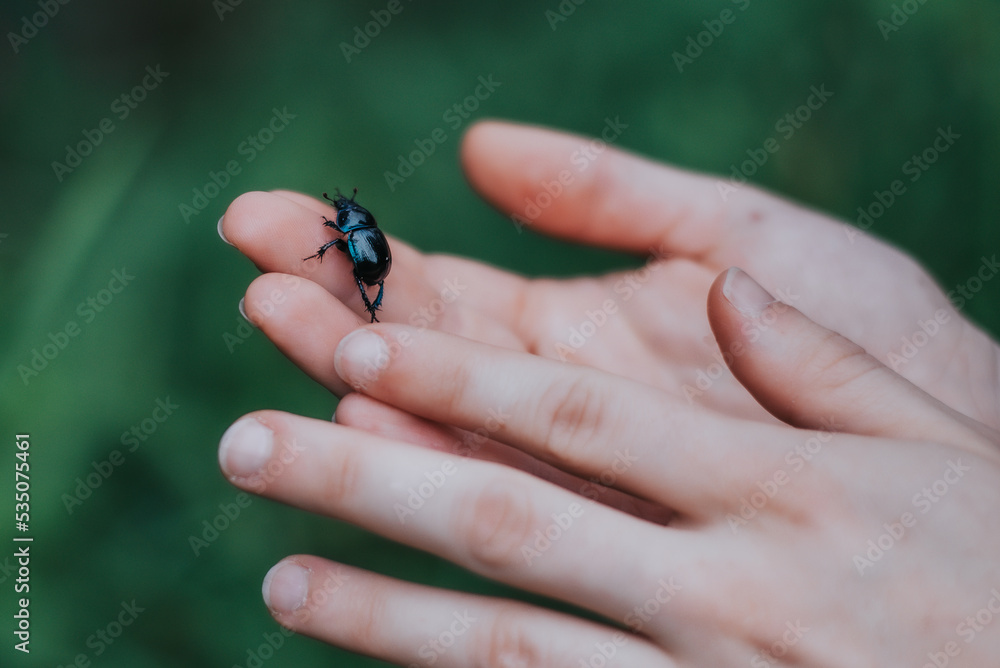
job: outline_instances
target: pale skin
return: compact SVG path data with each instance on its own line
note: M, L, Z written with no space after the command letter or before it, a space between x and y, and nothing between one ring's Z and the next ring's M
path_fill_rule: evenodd
M951 666L992 666L1000 652L1000 359L996 343L964 318L916 262L870 236L748 186L721 195L715 178L686 173L608 147L579 171L570 157L590 140L538 128L491 122L475 125L464 138L461 159L472 187L504 213L524 216L526 200L543 203L526 230L657 257L644 270L569 280L527 279L474 261L421 253L390 236L393 257L380 324L369 325L343 253L332 253L323 264L301 261L330 237L319 221L334 214L324 202L292 192L248 193L231 203L219 231L265 273L248 288L244 308L252 321L298 366L341 399L334 422L263 410L240 419L223 437L219 463L232 484L304 509L345 520L499 581L591 610L606 624L529 605L402 582L315 556L293 555L273 567L264 580L264 599L277 621L298 632L400 665L469 666L919 666L946 659ZM566 169L573 174L556 197L537 198ZM584 341L570 337L586 321ZM375 200L358 197L379 216ZM903 338L924 344L907 350Z

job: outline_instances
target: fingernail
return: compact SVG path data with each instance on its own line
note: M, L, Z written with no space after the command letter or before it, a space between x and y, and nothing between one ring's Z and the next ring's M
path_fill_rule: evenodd
M293 613L304 605L308 595L310 570L291 560L285 560L272 567L265 576L262 586L262 594L265 602L269 609L279 613Z
M389 365L390 359L387 345L382 337L366 329L358 329L346 336L340 343L336 351L334 365L339 376L344 380L356 388L364 387L368 383L377 379L378 375Z
M223 232L223 225L224 215L218 220L217 229L220 238L226 243L234 247L234 244L226 238Z
M737 267L731 267L728 271L722 289L723 294L733 307L746 317L758 318L768 306L779 301L775 298L747 274Z
M247 477L257 473L267 464L273 452L274 433L259 421L253 418L243 418L231 426L222 437L219 450L219 464L225 474L231 477Z
M239 312L244 319L252 326L256 328L259 327L251 320L246 311L245 304L245 297L240 299L238 306Z

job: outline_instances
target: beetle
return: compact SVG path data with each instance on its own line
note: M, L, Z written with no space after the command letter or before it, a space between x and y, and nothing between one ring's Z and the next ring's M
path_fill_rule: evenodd
M354 188L354 194L349 200L336 190L337 199L331 199L325 191L322 196L332 203L337 211L336 220L330 220L323 216L324 225L342 233L345 238L333 240L321 246L315 254L306 258L307 260L317 257L322 261L324 255L330 247L335 247L345 253L353 264L353 274L362 297L366 310L371 317L371 322L377 322L376 313L382 302L384 290L384 281L390 270L392 258L387 240L370 211L356 202L357 188ZM373 303L369 299L366 286L379 286L378 294Z

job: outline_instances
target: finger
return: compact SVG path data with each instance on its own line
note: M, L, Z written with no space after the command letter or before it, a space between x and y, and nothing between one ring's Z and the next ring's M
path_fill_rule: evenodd
M471 308L496 322L483 323L466 316L467 322L460 326L453 321L440 323L434 328L516 349L524 349L520 342L494 340L483 331L473 331L473 327L484 330L484 324L495 330L497 322L505 323L511 319L519 310L529 283L524 277L488 265L481 262L444 254L421 254L423 278L433 286L443 286L448 290L447 295L462 296L458 311L462 308ZM274 193L324 215L328 206L312 197L291 191L278 191ZM433 322L436 315L434 305L430 304L405 321L419 326L420 322L413 321Z
M249 192L240 196L230 204L222 220L221 229L225 238L249 258L261 271L291 274L306 278L322 286L357 313L364 313L364 306L353 272L353 264L344 252L330 251L321 259L306 259L325 243L337 238L338 234L323 224L323 218L336 219L336 210L331 206L316 202L316 206L304 206L302 197L291 197L290 193ZM419 252L398 239L389 237L394 264L385 282L385 294L382 313L389 320L407 320L415 307L426 305L438 297L438 292L423 280L412 280L422 272Z
M716 279L709 293L709 318L721 349L731 351L726 359L734 374L762 405L779 419L798 427L834 429L858 434L906 439L966 442L978 427L970 420L921 390L885 366L852 341L815 323L796 309L777 300L746 273L732 267Z
M493 121L477 123L465 135L461 149L462 163L471 184L488 201L506 214L517 216L530 227L552 235L645 254L664 255L671 252L702 258L711 257L733 241L744 243L743 233L753 226L755 235L760 235L773 225L785 225L783 218L764 215L792 207L753 188L742 188L724 201L719 195L719 180L665 166L608 146L602 141L525 125ZM605 139L613 140L613 121L602 130Z
M609 485L691 515L710 513L726 501L733 485L743 486L752 476L768 469L789 436L783 428L714 415L651 387L593 369L508 351L442 333L419 331L400 325L377 325L358 330L342 342L334 358L337 371L353 388L415 415L470 430L486 428L498 440L581 477L607 480Z
M289 274L308 279L322 286L367 321L362 299L353 275L353 264L343 252L329 251L322 259L303 260L323 244L337 237L336 233L322 225L323 217L334 219L337 211L329 205L298 193L280 191L245 193L232 202L219 225L224 238L251 259L261 271ZM518 300L525 284L524 280L498 270L487 270L480 276L478 264L443 261L446 271L428 271L428 262L422 254L397 238L389 236L393 259L390 274L386 279L383 306L378 315L380 320L408 322L417 326L430 327L516 349L523 349L523 343L506 327L501 327L478 307L487 303L494 312L499 296L509 289L515 292L505 300ZM433 259L430 266L435 267L440 263Z
M676 665L660 650L641 637L628 634L614 628L518 602L443 590L406 582L310 556L299 555L279 562L268 572L263 585L264 598L274 618L288 628L330 644L400 665L434 665L442 668L476 666L550 666L570 668L587 665L596 654L603 666L647 666L668 668Z
M356 428L387 439L402 441L454 455L471 457L512 467L608 506L658 524L665 525L674 517L674 513L661 505L638 498L606 486L598 479L587 480L571 474L516 449L492 439L483 427L472 432L423 419L359 393L354 392L346 395L338 404L335 419L338 424Z
M746 184L671 168L609 147L603 149L591 139L534 127L501 122L484 122L471 126L462 145L462 163L472 186L505 214L529 218L531 228L556 236L658 256L682 255L716 272L736 264L747 268L799 308L807 309L815 321L862 343L880 360L896 354L902 337L914 321L914 313L929 314L952 310L944 293L927 284L926 272L908 256L847 224L787 202ZM899 373L970 415L992 414L961 380L968 372L942 371L941 361L957 348L975 348L985 341L982 333L964 324L937 335L928 350L945 351L923 356L901 367ZM849 322L835 321L847 302L857 317ZM906 293L906 297L887 303L881 295ZM838 290L828 289L835 280Z
M243 311L248 320L262 331L282 353L311 377L337 396L344 396L350 389L338 376L334 367L334 352L341 339L358 327L368 323L367 314L360 315L356 310L345 305L325 288L309 280L290 274L268 273L257 278L248 287L243 302ZM522 344L507 330L492 326L483 318L464 317L461 324L451 321L467 336L509 348L520 349ZM427 326L426 321L418 318L421 326Z
M337 345L342 338L365 322L356 312L346 306L323 287L309 280L289 274L268 273L255 279L247 289L243 304L246 317L268 337L282 353L307 374L337 396L342 396L351 390L340 378L334 369L334 355Z
M341 339L363 323L357 316L320 286L296 276L272 273L259 277L249 286L244 302L244 309L249 319L293 362L319 383L338 396L346 395L351 389L336 373L334 362L335 347ZM337 407L337 423L360 428L383 437L405 441L463 456L470 456L514 467L610 506L654 522L664 524L672 518L673 513L659 505L608 488L598 480L586 480L566 473L521 451L491 440L483 428L473 432L453 429L425 420L356 394L350 394Z
M243 489L318 513L345 520L386 537L438 555L478 573L515 586L579 605L614 619L622 619L639 602L648 597L648 583L673 575L697 558L691 534L653 525L597 504L518 471L486 462L447 456L425 449L387 440L327 422L267 410L241 419L223 435L219 453L220 465L230 481ZM627 536L645 549L625 554L607 536ZM621 564L621 570L609 574L604 564Z

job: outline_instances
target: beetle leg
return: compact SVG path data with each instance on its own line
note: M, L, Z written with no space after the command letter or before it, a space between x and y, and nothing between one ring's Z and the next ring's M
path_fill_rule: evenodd
M322 261L323 257L328 249L331 247L336 247L340 250L346 252L346 243L341 239L337 239L327 243L320 247L316 254L303 259L306 260L317 257Z
M344 233L343 232L336 221L327 219L324 215L323 219L324 221L324 226L331 227L339 232Z
M382 301L384 288L384 280L378 283L379 287L379 291L376 299L373 304L373 309L378 310Z
M380 293L375 305L372 305L367 295L365 284L359 276L355 273L355 278L363 300L366 310L371 317L371 322L378 322L375 313L378 308L378 304L381 299L381 287L380 289Z

